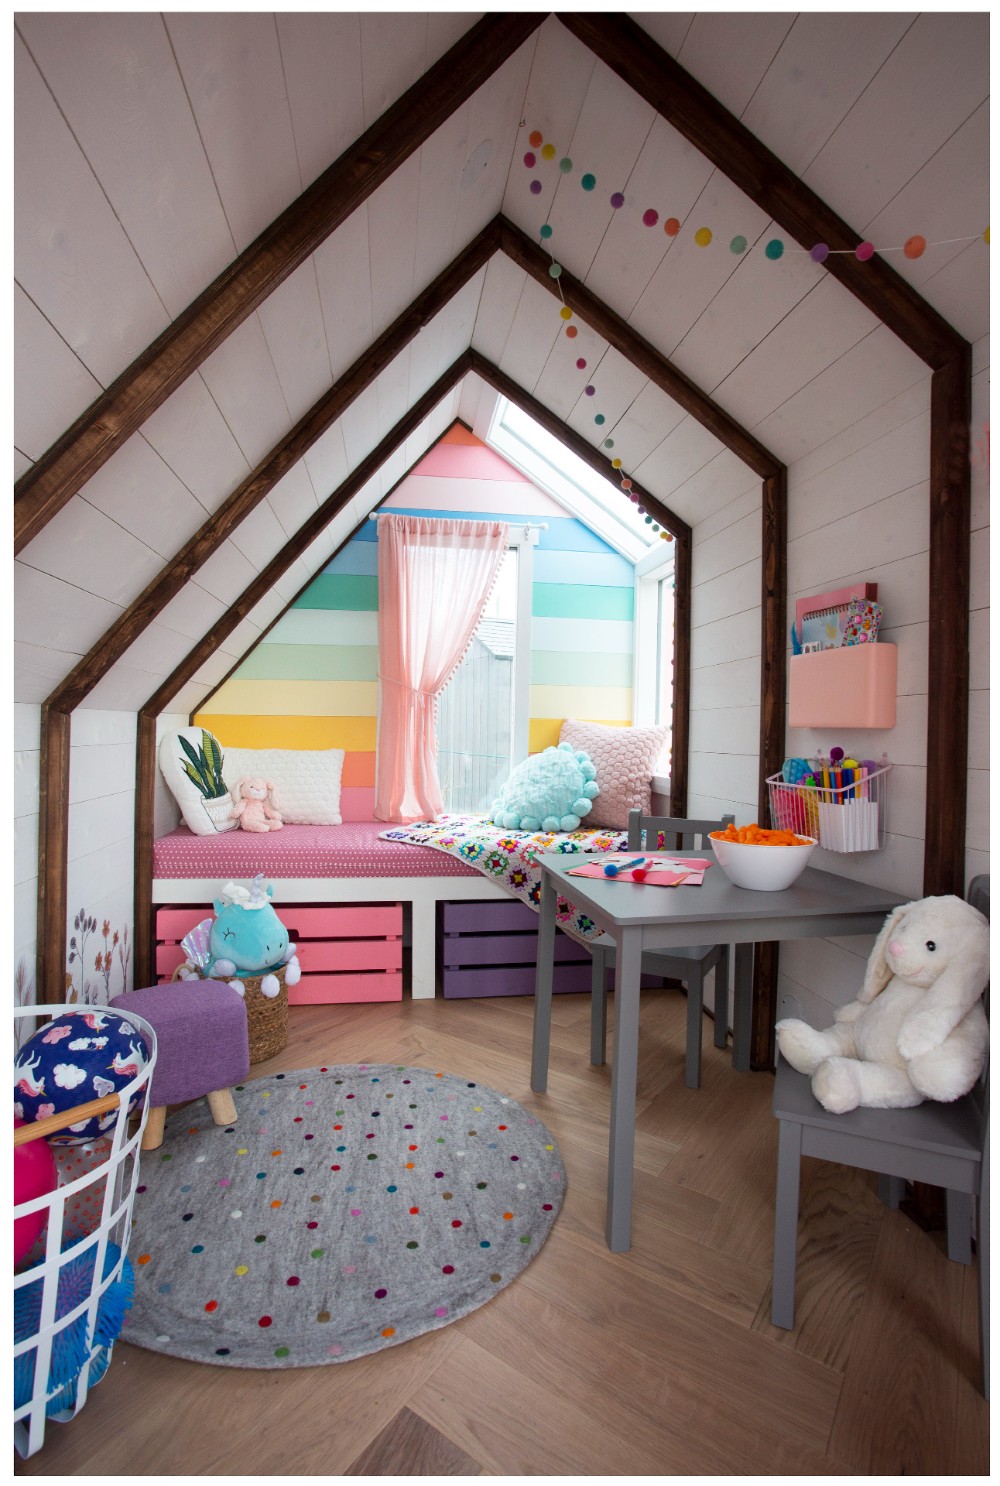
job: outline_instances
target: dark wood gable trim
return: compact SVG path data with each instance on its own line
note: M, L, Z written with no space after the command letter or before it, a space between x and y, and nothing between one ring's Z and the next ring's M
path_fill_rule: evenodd
M969 442L971 419L971 349L967 341L879 256L862 263L852 253L862 239L627 15L590 12L558 15L559 21L806 249L821 241L844 253L831 253L824 266L932 369L930 453L929 690L923 893L964 895L967 786L971 489Z
M544 13L487 13L385 113L325 171L146 349L15 485L15 555L27 544L140 425L277 287L531 36L545 18Z
M508 257L551 293L556 293L585 323L723 443L752 470L763 477L775 474L782 468L781 462L719 405L640 335L636 329L612 310L563 266L555 291L550 273L551 258L507 218L501 218L501 247Z

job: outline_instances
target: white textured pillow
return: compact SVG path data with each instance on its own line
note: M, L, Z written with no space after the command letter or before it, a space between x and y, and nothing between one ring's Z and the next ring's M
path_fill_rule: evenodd
M224 777L230 790L240 778L262 776L273 783L272 799L285 824L341 825L340 801L341 781L345 753L343 749L312 750L227 748L225 752Z
M238 821L228 814L232 804L231 796L224 792L216 801L208 800L191 776L196 774L207 779L213 777L212 760L206 755L217 749L219 759L223 757L222 747L210 732L199 727L191 727L163 734L159 745L158 760L162 775L178 804L184 821L195 835L206 836L237 828ZM182 743L183 738L198 760L197 767ZM228 787L226 763L223 759L223 782ZM204 775L201 767L204 760Z
M560 732L560 740L587 752L595 768L599 791L586 825L627 829L629 811L637 809L647 814L651 812L651 777L669 736L668 727L618 727L566 718Z

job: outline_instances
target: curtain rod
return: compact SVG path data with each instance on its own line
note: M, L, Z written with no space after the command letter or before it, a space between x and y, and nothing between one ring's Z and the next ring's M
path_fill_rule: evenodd
M523 521L506 520L502 523L514 528L528 530L540 530L544 531L549 529L547 523L539 523ZM368 520L377 520L380 514L391 515L396 513L391 511L387 512L369 512ZM477 519L473 517L456 517L455 519Z

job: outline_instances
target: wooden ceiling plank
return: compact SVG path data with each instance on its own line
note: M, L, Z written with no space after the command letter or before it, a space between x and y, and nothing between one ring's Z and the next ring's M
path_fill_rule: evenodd
M542 23L541 13L490 13L483 18L263 232L108 388L15 486L15 553L25 545L139 426L273 290L416 150Z
M506 254L552 294L561 296L577 315L643 373L743 459L757 473L764 477L776 473L781 462L707 396L687 377L666 361L656 349L564 269L557 288L549 273L549 257L511 223L504 220L502 228L502 248Z
M160 573L154 577L54 692L49 703L56 712L76 708L143 630L182 589L188 580L220 551L228 538L317 440L373 382L378 375L472 276L476 275L499 244L499 229L492 222L459 257L369 349L247 477Z
M863 264L852 253L863 239L668 54L654 47L648 34L625 14L586 13L558 14L562 24L630 85L806 250L823 241L832 249L825 267L932 368L943 366L962 354L963 339L878 255Z
M594 57L585 48L566 47L564 30L551 14L538 31L528 82L516 117L519 124L517 143L511 154L503 203L503 213L530 234L537 233L538 226L546 220L558 184L554 168L537 171L524 166L524 154L530 151L529 134L537 129L545 141L555 143L561 154L568 154L568 143L576 129L596 65ZM544 187L541 194L531 195L528 183L536 176ZM553 86L553 77L558 77L558 86Z

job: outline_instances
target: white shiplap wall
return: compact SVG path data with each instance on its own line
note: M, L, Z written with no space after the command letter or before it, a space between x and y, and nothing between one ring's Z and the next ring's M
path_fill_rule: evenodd
M73 714L71 731L68 866L69 912L68 934L84 952L67 965L66 999L98 1003L132 986L131 950L133 913L133 834L136 714L82 709ZM34 1001L37 928L40 706L17 703L13 710L14 779L13 962L16 1000ZM97 953L111 953L111 964L95 966ZM96 920L96 930L80 929L80 919Z
M79 709L72 716L70 765L70 810L68 852L68 897L70 956L74 937L83 954L66 967L73 983L70 995L77 1000L102 1002L132 986L135 765L136 713ZM96 927L84 941L81 919L96 920ZM94 965L97 954L112 956L109 964Z
M973 346L972 503L972 568L970 578L970 694L968 795L966 849L966 880L990 870L990 626L989 377L989 337L984 337Z
M38 870L37 847L39 811L40 707L32 704L15 704L12 711L13 775L13 859L11 897L11 914L15 1005L35 1002L37 919L37 886Z

